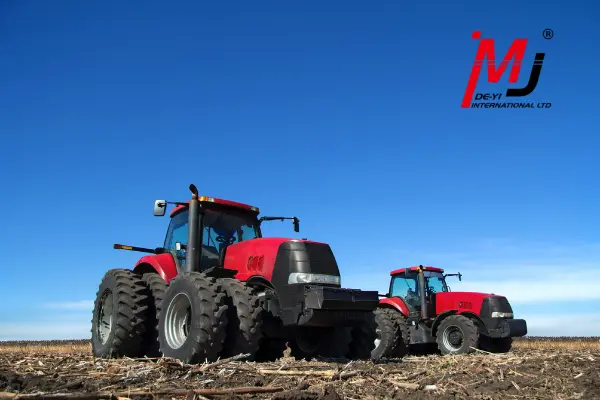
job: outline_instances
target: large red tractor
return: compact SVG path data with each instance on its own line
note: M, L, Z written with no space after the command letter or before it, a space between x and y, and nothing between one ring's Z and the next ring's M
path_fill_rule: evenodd
M445 278L449 276L457 276L462 281L462 274L445 274L443 269L423 265L391 271L390 291L381 299L376 315L377 333L376 347L373 351L375 357L403 357L412 347L421 349L435 346L443 355L469 353L479 349L494 353L508 352L512 345L512 338L527 335L526 321L522 319L514 319L512 307L506 298L498 295L472 292L451 292Z
M262 238L261 225L263 221L293 219L295 231L299 232L299 220L295 217L258 217L259 209L245 204L209 197L199 197L195 185L190 185L192 199L186 202L156 201L154 211L155 216L164 216L168 204L175 204L163 246L153 249L119 245L114 248L151 253L140 259L132 269L115 269L107 271L100 285L94 307L92 325L92 347L95 356L110 357L169 356L190 364L248 352L255 361L272 360L282 356L287 344L296 358L310 358L317 355L336 358L369 359L375 346L376 333L375 314L379 299L377 292L341 288L339 268L329 245L304 239Z

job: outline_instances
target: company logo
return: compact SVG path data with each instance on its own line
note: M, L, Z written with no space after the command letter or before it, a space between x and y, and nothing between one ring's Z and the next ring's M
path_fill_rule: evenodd
M491 38L481 38L481 31L473 31L472 38L480 41L461 106L463 108L551 108L551 102L518 101L534 92L538 84L546 53L536 53L528 82L523 88L508 88L505 93L475 93L484 62L487 61L487 78L489 83L498 83L506 71L508 65L512 61L508 83L514 83L518 82L525 53L527 47L528 39L519 38L514 40L497 69L496 67L495 40ZM553 39L554 33L550 28L543 31L543 37L548 40Z

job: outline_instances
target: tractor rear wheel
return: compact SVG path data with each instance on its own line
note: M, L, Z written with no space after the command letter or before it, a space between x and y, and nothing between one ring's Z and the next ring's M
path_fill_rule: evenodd
M130 270L122 269L113 269L106 272L100 284L94 306L92 324L92 348L94 356L103 358L136 357L143 355L144 351L143 342L145 335L150 303L150 294L141 277Z
M161 351L165 357L172 357L189 364L207 361L211 362L217 359L222 349L226 334L227 321L227 314L226 295L223 289L215 279L198 272L191 272L176 276L170 283L165 295L159 317L159 339Z
M241 354L252 354L248 359L253 360L255 355L259 348L260 340L262 336L263 310L260 304L260 300L254 290L241 281L231 278L223 278L218 280L227 294L226 301L228 308L228 319L227 332L222 357L229 357Z
M377 360L381 359L377 355L373 356L373 351L375 348L375 342L377 338L377 325L375 319L375 312L371 312L367 314L363 323L351 329L351 337L350 348L348 354L348 358L354 360L360 359L361 360L366 360L368 359Z
M165 294L168 287L167 283L163 280L161 276L155 273L147 273L141 276L150 291L151 299L147 321L145 343L144 342L145 354L148 357L161 357L160 344L158 338L158 334L159 316Z
M482 335L480 339L479 348L482 350L493 353L506 353L510 351L512 347L513 339L509 337L507 338L492 338Z
M436 339L439 349L443 355L454 354L464 354L471 353L478 347L479 341L479 332L477 327L472 320L462 315L451 315L441 322L437 330Z
M377 326L376 330L377 338L375 341L375 347L372 352L373 359L379 359L383 357L403 358L408 352L410 338L408 328L406 324L404 316L397 311L385 308L380 308L375 311L375 319Z

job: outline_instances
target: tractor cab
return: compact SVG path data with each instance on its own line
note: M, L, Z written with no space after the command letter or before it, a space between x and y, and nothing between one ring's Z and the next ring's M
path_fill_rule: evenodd
M170 215L171 219L163 245L164 250L171 253L178 261L184 271L186 268L188 243L192 234L200 246L196 262L200 271L223 266L225 252L228 246L262 237L261 228L261 222L269 220L276 220L293 219L295 231L299 232L299 220L295 217L258 217L260 210L256 207L241 203L207 196L197 196L197 203L193 205L199 211L193 210L194 215L190 215L190 202L180 203L170 203L164 200L156 200L154 207L154 216L164 216L167 204L176 204ZM198 228L190 232L189 226L194 225ZM197 223L189 222L196 220L197 217Z
M431 267L423 267L422 273L417 266L398 270L392 272L392 277L390 285L390 297L398 297L402 299L409 309L409 313L421 313L423 306L420 293L424 292L425 304L429 315L435 314L435 294L441 292L449 292L442 269Z
M199 197L199 203L200 209L198 225L198 232L200 237L201 249L199 262L201 271L220 264L225 250L229 245L261 237L260 222L257 217L258 213L258 208L239 203L235 203L215 198ZM176 254L181 264L185 264L189 232L189 209L187 205L179 205L171 211L171 219L164 242L164 248Z
M389 297L396 297L401 298L406 305L409 313L413 316L419 316L424 319L436 316L436 298L438 293L445 293L450 292L450 287L446 284L446 276L458 276L460 281L462 277L461 273L455 274L444 274L444 270L439 268L423 265L399 269L391 272L392 278L390 284Z

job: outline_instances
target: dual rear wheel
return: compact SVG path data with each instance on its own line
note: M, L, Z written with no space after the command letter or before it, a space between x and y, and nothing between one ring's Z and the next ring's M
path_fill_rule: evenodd
M256 353L261 339L262 309L253 290L235 279L217 279L195 272L178 275L167 285L161 277L153 273L141 275L127 269L114 269L107 272L101 282L94 308L92 323L92 347L94 356L107 358L128 357L173 357L187 363L198 363L243 353Z

